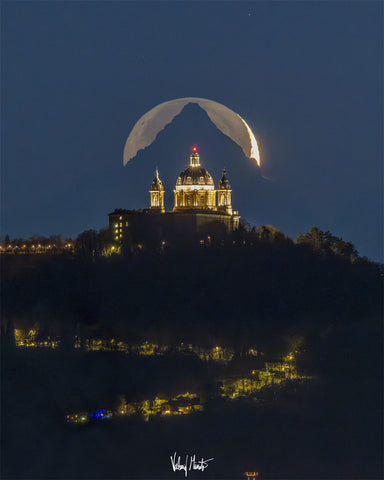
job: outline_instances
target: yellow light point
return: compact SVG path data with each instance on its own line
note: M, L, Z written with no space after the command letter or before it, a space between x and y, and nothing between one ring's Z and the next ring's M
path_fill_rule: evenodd
M255 137L253 133L248 125L243 118L238 115L244 124L246 128L247 129L251 144L251 149L250 158L253 158L256 162L259 168L261 164L259 150L257 142Z
M15 329L14 331L15 341L17 345L22 346L24 345L23 338L24 340L24 334L23 330L19 329Z

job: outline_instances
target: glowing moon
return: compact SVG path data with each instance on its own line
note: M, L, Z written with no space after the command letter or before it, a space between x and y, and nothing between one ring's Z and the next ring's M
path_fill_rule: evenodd
M202 98L186 97L168 101L158 105L143 115L137 122L131 132L126 142L124 150L124 166L137 155L138 151L145 148L153 143L159 132L165 128L184 108L188 103L196 103L206 112L210 119L221 132L230 138L241 147L244 153L247 157L255 160L258 166L260 166L260 156L257 142L255 137L249 126L242 117L227 107L217 102Z

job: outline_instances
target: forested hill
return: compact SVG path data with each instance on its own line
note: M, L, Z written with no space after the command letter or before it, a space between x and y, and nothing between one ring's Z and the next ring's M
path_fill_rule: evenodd
M287 335L325 330L330 328L380 319L382 314L382 275L380 265L358 257L352 245L323 232L316 239L313 231L301 236L296 243L277 231L269 230L262 232L237 233L227 241L219 244L166 250L162 252L146 251L127 257L120 255L103 256L73 255L2 255L2 324L24 329L35 327L49 335L65 336L77 333L88 337L117 338L133 342L147 340L160 344L187 341L202 345L219 343L241 349L256 343L273 350Z

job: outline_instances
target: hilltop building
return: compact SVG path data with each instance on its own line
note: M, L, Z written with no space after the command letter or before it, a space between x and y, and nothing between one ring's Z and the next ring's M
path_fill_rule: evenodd
M209 172L201 166L197 147L193 147L190 156L190 163L180 174L177 179L174 191L174 206L171 212L165 212L165 190L157 169L149 191L150 197L150 205L148 209L135 210L117 209L109 215L109 228L114 240L123 244L155 244L159 242L194 241L198 238L202 241L211 235L219 233L229 233L238 229L240 216L232 209L231 190L230 184L224 169L216 190L213 179Z

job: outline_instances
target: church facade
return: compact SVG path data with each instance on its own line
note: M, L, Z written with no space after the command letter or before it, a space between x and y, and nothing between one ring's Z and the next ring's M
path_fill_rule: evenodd
M201 166L197 147L193 147L191 152L189 165L178 176L174 190L174 204L173 211L165 212L165 190L157 170L149 191L150 197L149 209L133 210L117 209L109 215L109 227L111 235L115 242L135 244L165 242L193 240L200 237L200 242L216 233L228 233L238 229L240 216L233 210L231 197L232 191L224 169L216 190L212 176L208 171Z

